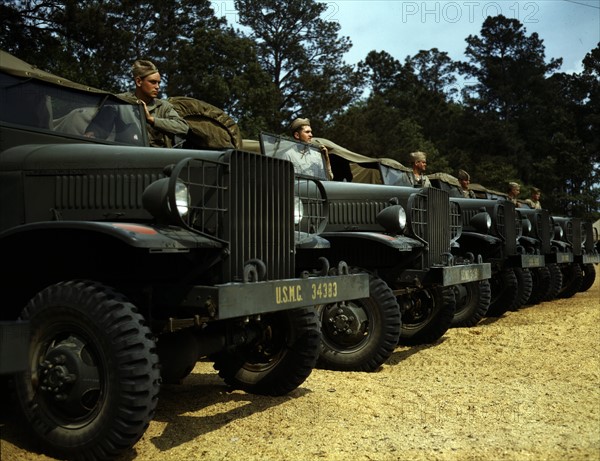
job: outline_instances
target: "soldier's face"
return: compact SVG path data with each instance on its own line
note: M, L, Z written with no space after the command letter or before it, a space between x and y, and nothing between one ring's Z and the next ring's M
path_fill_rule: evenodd
M295 137L299 140L306 143L310 143L313 137L312 130L310 126L304 126L294 133Z
M159 72L151 74L143 78L137 77L136 82L137 91L143 96L150 98L154 98L158 97L161 80Z

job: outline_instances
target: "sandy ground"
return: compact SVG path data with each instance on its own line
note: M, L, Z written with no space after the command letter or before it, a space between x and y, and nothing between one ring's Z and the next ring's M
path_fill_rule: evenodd
M156 417L142 439L120 460L229 460L536 460L600 460L600 275L592 288L571 298L529 306L498 319L486 319L476 327L450 330L436 345L425 347L399 347L387 363L376 373L349 373L315 370L302 386L285 397L269 398L228 391L208 363L200 363L182 385L163 387ZM38 453L30 438L14 424L15 416L10 401L0 399L0 461L52 459Z

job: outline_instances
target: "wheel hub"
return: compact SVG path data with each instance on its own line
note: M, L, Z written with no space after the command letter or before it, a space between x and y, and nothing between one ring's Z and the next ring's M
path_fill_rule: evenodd
M82 417L95 408L100 396L100 375L98 367L88 349L87 345L81 338L71 336L55 341L49 346L43 359L38 369L39 389L45 396L48 402L61 412L70 417Z
M364 310L360 307L353 304L336 304L325 310L324 317L324 327L329 336L335 338L335 341L349 344L353 344L363 339L367 333L368 320Z

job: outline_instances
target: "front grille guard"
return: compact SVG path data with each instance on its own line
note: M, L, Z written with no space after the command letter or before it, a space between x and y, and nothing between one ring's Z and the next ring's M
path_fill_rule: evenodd
M506 224L505 211L505 207L503 203L499 203L495 205L493 213L494 217L493 221L495 228L497 236L503 238L501 239L506 239Z
M517 254L517 237L522 234L522 225L519 213L517 212L513 203L506 201L495 204L494 211L495 220L494 218L493 220L497 236L503 240L506 254Z
M463 225L462 219L462 214L460 206L457 202L450 202L450 225L451 241L456 242L460 237L462 233Z
M295 180L294 189L294 195L301 200L303 208L302 218L296 229L299 233L318 234L322 233L327 225L329 214L329 207L327 201L325 188L323 186L322 182L316 179L297 175Z
M188 195L187 214L178 214L182 226L195 231L209 238L222 243L228 243L223 237L224 233L223 225L224 215L227 211L227 206L225 196L229 186L224 179L229 166L226 162L189 158L178 163L169 174L172 182L177 182L187 187ZM172 209L178 205L175 194L171 193L169 197L169 205Z
M551 247L551 243L552 233L551 234L552 224L551 219L548 210L539 210L535 215L535 220L534 227L537 237L541 243L541 248L542 254L546 254L550 252Z

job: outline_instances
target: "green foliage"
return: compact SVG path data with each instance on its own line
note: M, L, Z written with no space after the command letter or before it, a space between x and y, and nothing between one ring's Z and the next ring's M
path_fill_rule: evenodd
M310 118L316 137L323 136L354 151L371 156L394 158L407 165L407 154L417 149L428 153L428 172L455 173L460 167L469 171L474 181L503 192L508 181L514 180L522 184L522 197L526 199L532 186L542 188L542 204L554 213L597 218L600 210L600 44L583 59L583 72L570 75L558 72L562 59L546 59L543 41L536 33L529 34L518 20L499 16L486 18L478 35L466 37L466 62L453 62L445 52L437 48L422 50L402 62L384 50L369 52L357 66L348 65L342 58L352 45L349 37L340 36L340 23L326 20L328 4L314 0L237 0L235 4L243 31L228 27L224 18L217 18L209 0L82 0L0 0L0 47L29 63L72 80L106 90L123 91L131 85L130 64L140 58L153 60L161 70L163 96L193 96L223 109L237 121L245 137L256 137L260 131L282 132L296 115ZM457 81L475 81L459 94Z
M250 30L249 37L257 43L259 61L262 67L271 77L273 83L278 90L277 107L279 114L278 120L269 127L273 131L283 130L297 116L309 117L316 132L321 131L328 120L333 116L340 113L358 94L358 80L353 68L343 62L342 55L352 47L348 37L338 37L340 26L337 22L324 20L322 16L328 5L311 0L236 0L235 5L239 15L239 22Z

